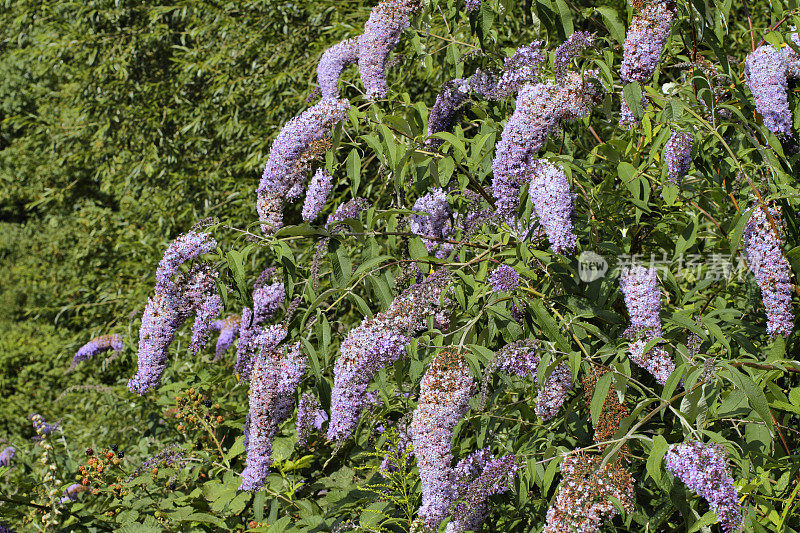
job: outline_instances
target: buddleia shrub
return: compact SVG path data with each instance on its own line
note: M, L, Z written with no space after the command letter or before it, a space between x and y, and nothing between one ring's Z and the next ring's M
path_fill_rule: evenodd
M3 16L4 130L0 158L5 194L2 252L12 285L4 289L2 407L0 522L15 530L230 531L793 531L799 529L800 367L796 329L800 266L797 160L798 6L764 2L710 5L660 0L606 3L494 0L387 0L371 3L318 1L172 4L106 3L69 9L47 3L17 3Z

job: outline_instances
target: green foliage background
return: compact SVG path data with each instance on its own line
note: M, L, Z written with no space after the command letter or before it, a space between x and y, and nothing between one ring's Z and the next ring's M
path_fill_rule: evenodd
M332 368L342 336L365 316L388 307L401 269L393 260L426 260L417 240L393 235L414 201L431 186L449 184L461 189L490 185L492 152L514 102L476 102L439 152L421 149L428 112L443 81L497 65L518 46L542 38L552 50L576 29L597 32L599 43L581 62L587 68L599 68L609 94L589 118L565 126L563 135L552 135L542 154L562 164L577 187L576 227L581 248L611 255L622 253L718 254L736 258L752 185L783 208L788 256L800 274L800 229L798 225L797 150L781 143L756 120L749 91L743 84L743 61L754 40L782 44L789 25L798 22L797 1L748 1L750 23L743 3L683 1L661 66L650 89L657 101L634 130L619 129L621 41L633 10L625 2L484 0L485 7L470 17L455 0L431 0L396 49L388 99L368 104L354 66L344 73L344 94L354 106L325 162L338 180L325 214L354 195L366 196L376 206L362 219L363 235L346 237L324 265L319 291L308 282L316 237L292 206L286 220L301 229L251 244L242 231L255 230L255 189L272 140L286 121L307 107L320 54L332 44L361 33L373 3L358 0L145 2L129 0L63 1L3 0L0 19L0 438L18 449L19 465L0 477L1 494L30 502L37 480L30 413L61 420L68 455L59 466L66 480L75 472L83 449L120 443L131 466L175 442L206 461L200 467L133 482L124 500L84 497L63 520L64 527L103 530L138 524L171 530L241 528L253 519L276 531L324 531L346 518L368 531L387 516L402 517L402 505L387 503L368 489L376 459L364 454L384 445L367 427L400 418L414 403L395 392L413 392L437 345L469 346L477 380L493 349L527 334L548 340L577 376L600 360L644 383L628 392L632 415L629 427L656 407L654 397L672 397L628 365L620 335L628 318L615 280L578 284L575 260L554 255L545 243L521 242L507 231L487 231L474 241L488 251L461 251L453 333L431 331L410 345L410 360L378 376L386 404L368 416L355 441L336 451L320 436L308 450L293 449L294 427L290 421L275 446L278 462L267 491L254 496L235 492L243 459L239 438L248 394L230 373L231 362L210 364L211 349L200 358L189 355L182 334L161 391L139 400L124 387L135 371L138 327L159 258L170 241L205 216L219 219L215 232L223 251L241 250L249 286L265 266L281 265L291 295L304 298L292 328L312 350L312 370L302 386L328 402ZM654 459L662 442L681 442L687 429L727 444L749 505L747 531L799 531L797 490L800 398L797 375L780 369L799 357L796 335L771 342L764 333L763 307L752 277L719 282L666 276L663 320L670 349L690 385L705 379L703 364L684 357L687 332L703 337L702 358L718 362L718 375L659 413L631 439L638 511L608 528L623 531L697 531L713 522L704 504L673 480ZM557 419L542 425L531 412L532 384L496 381L491 410L471 413L459 429L457 457L486 444L530 458L512 497L496 503L489 525L498 532L539 530L557 483L557 454L592 443L590 418L578 387ZM193 386L208 392L224 411L222 453L193 449L194 439L177 431L167 413L179 392ZM509 262L525 276L529 309L526 333L507 317L510 301L495 298L484 284L492 261ZM666 123L698 130L692 174L681 192L667 186L660 155L670 130ZM93 336L114 332L125 335L126 352L107 365L99 358L66 373L75 350ZM30 509L5 503L0 517L20 524ZM228 310L239 313L242 301L232 292ZM412 471L400 484L418 490ZM796 126L800 126L797 99L790 95ZM224 276L235 285L222 255L218 257Z

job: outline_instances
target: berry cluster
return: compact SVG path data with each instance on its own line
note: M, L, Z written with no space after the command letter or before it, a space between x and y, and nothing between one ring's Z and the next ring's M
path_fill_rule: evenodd
M121 465L124 457L124 452L120 450L116 444L112 444L110 448L101 453L97 453L91 448L87 449L85 453L88 458L85 465L79 465L75 478L81 486L89 488L92 494L96 495L102 491L106 491L115 498L121 499L129 491L122 486L122 475L126 473Z

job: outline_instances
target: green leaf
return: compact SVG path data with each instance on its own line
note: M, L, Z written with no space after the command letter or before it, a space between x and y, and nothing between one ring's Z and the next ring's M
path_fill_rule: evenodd
M637 82L631 82L633 83L626 84L623 89L623 96L633 116L638 119L642 118L644 114L644 110L642 106L642 86Z
M590 408L590 412L593 426L596 427L611 385L613 376L613 373L607 371L598 381L595 387L592 398Z
M570 9L564 0L555 0L565 37L569 37L574 33L574 29L572 17L572 13Z
M663 458L669 446L663 435L655 435L653 439L653 445L647 460L646 467L648 473L653 480L661 487L661 477Z
M750 405L756 412L769 429L771 434L774 434L774 424L771 412L764 392L756 384L751 378L726 362L720 363L727 369L729 378L736 388L742 391L747 398Z
M357 149L353 148L348 155L346 163L347 175L351 185L351 189L353 196L357 196L360 185L361 177L361 159Z
M602 6L595 8L602 16L606 24L606 27L613 39L617 41L619 44L623 44L625 39L625 28L619 18L617 11L611 7Z
M338 241L332 240L331 242L329 254L332 266L334 277L339 288L343 288L347 286L351 278L352 272L352 264L348 255L344 247Z
M235 250L232 250L227 253L227 262L235 281L236 287L242 302L246 305L248 305L250 297L250 292L245 283L245 275L243 265L243 257L241 253Z

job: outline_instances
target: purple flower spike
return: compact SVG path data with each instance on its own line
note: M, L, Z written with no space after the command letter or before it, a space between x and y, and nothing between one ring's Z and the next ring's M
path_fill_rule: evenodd
M678 184L680 179L686 174L691 164L691 153L694 140L693 135L683 132L677 131L672 133L664 148L664 159L667 165L669 180L671 183Z
M95 337L81 347L76 353L73 359L71 368L80 362L85 361L97 354L110 350L116 352L120 352L123 348L123 343L122 336L117 334Z
M412 285L396 298L387 310L363 321L359 326L350 331L341 345L341 353L334 366L334 384L331 400L331 418L327 432L328 439L341 441L352 436L360 416L368 401L367 387L379 370L396 361L405 354L405 346L410 340L409 336L427 328L427 318L432 315L440 324L446 321L442 310L447 307L449 299L442 297L450 282L446 271L439 270L420 283Z
M655 0L645 3L639 13L634 14L623 45L623 60L620 72L621 79L625 83L637 82L642 83L647 82L654 73L659 61L660 56L669 36L672 24L676 15L675 8L670 0ZM621 111L620 126L635 124L636 120L623 97ZM650 102L643 97L641 107L646 108Z
M330 148L330 129L345 118L350 107L349 100L328 97L321 99L318 103L286 123L274 141L257 191L257 208L263 232L270 234L282 227L283 222L282 213L283 203L300 195L304 184L306 171L310 162L321 156Z
M418 513L428 527L436 528L447 515L449 509L456 498L453 469L449 466L452 458L451 447L452 431L468 410L468 403L473 393L474 383L465 359L455 348L445 348L432 361L421 382L420 398L409 428L413 441L414 453L417 459L422 487L422 504Z
M218 274L207 264L200 262L193 265L186 271L180 271L179 267L185 262L196 259L216 247L216 242L209 234L199 234L192 231L176 239L167 249L156 274L155 295L149 299L142 318L139 334L137 375L127 383L129 390L142 395L158 386L167 365L167 352L178 330L193 312L197 315L193 328L191 348L198 351L203 344L214 320L222 308L221 298L216 292L216 279Z
M561 363L553 369L553 371L540 391L536 402L535 411L536 415L544 421L552 419L558 412L565 402L568 393L572 388L573 383L571 370L565 364Z
M682 481L692 491L707 500L711 509L716 512L723 530L727 533L737 533L743 530L743 514L737 490L728 465L727 453L721 445L712 445L690 440L683 444L671 445L665 456L666 468Z
M387 90L386 69L389 53L398 44L400 36L404 30L410 26L410 15L419 10L421 6L419 0L383 0L372 10L364 29L364 33L358 37L358 62L360 74L368 97L373 98L385 96Z
M513 55L504 60L504 66L499 78L490 92L485 91L476 91L491 99L502 100L510 97L517 93L525 84L538 82L540 78L540 68L547 58L546 54L542 48L542 41L535 41L527 45L518 48ZM482 78L476 76L478 80Z
M321 408L319 401L314 394L310 392L306 392L298 402L296 428L297 428L297 445L304 448L308 443L312 429L320 430L323 424L327 419L327 415Z
M631 343L629 355L632 361L646 370L654 376L659 383L663 384L676 367L664 349L657 346L648 352L644 353L645 346L649 340L661 336L662 330L659 315L661 308L660 292L655 269L646 269L640 265L624 269L621 273L620 284L625 297L625 302L632 323L623 335L636 341Z
M429 193L421 197L414 203L413 210L428 214L411 214L410 219L410 228L413 234L420 235L428 252L436 252L436 257L444 259L453 249L453 244L441 242L432 239L448 239L454 234L454 228L452 222L452 210L448 202L447 194L440 188L435 188Z
M233 315L223 320L217 320L211 324L211 329L215 331L219 331L219 336L216 344L214 361L218 361L228 350L235 340L240 328L241 323L241 319L240 315Z
M648 81L655 71L661 54L670 33L671 27L676 15L675 9L669 0L655 0L644 3L641 10L632 17L631 25L628 29L623 47L623 60L620 75L624 83L638 82L642 83Z
M555 54L554 65L555 75L556 79L560 79L566 74L570 61L585 49L591 46L594 42L594 37L591 33L584 31L576 31L569 38L556 48Z
M467 11L472 12L479 10L481 6L482 0L466 0L466 5L465 7Z
M178 330L190 314L184 301L176 294L158 292L149 299L143 315L139 333L138 356L138 371L135 377L128 382L129 391L142 395L158 386L167 365L167 352Z
M504 493L511 487L515 475L519 468L516 456L508 455L498 459L484 449L476 452L459 462L455 470L455 478L457 482L457 491L459 500L454 509L452 521L447 524L445 533L460 533L464 531L477 531L488 516L487 501L490 496Z
M327 49L322 56L317 67L317 74L319 87L323 98L338 98L339 94L338 81L344 69L358 60L358 43L356 38L344 40Z
M529 188L529 193L534 207L554 252L564 254L571 253L575 250L577 238L574 233L571 219L574 203L574 196L570 189L569 182L563 171L558 167L546 161L541 160L532 165L532 176Z
M7 467L11 466L11 463L16 456L16 452L14 448L9 446L4 449L0 454L0 466Z
M470 86L469 81L462 79L455 79L443 86L435 101L434 105L431 109L428 122L428 138L425 140L425 144L435 147L440 146L444 141L438 138L431 138L432 134L443 132L452 132L458 119L464 104L469 94Z
M514 268L507 265L501 265L495 269L489 277L489 282L491 283L492 287L495 292L511 292L518 288L520 283L519 275Z
M328 172L323 169L319 169L314 175L308 188L306 194L305 202L302 211L302 217L304 221L310 221L315 219L322 210L332 188L332 177Z
M578 75L570 72L559 83L535 84L525 85L519 92L514 112L506 124L497 147L493 164L493 194L497 200L496 205L499 213L514 213L519 205L519 192L522 185L530 181L536 165L536 154L542 147L551 133L556 130L562 120L571 120L588 115L592 103L596 95L596 86L591 82L586 81ZM585 72L587 79L596 76L593 71Z
M792 115L788 105L787 55L769 45L763 45L747 56L745 63L745 72L747 83L754 97L757 111L762 115L764 124L769 130L779 136L792 137Z
M743 237L749 268L755 276L762 293L762 299L767 315L767 333L773 336L780 335L788 336L794 328L794 315L792 307L792 293L791 268L782 252L781 235L776 235L764 209L768 209L780 234L784 231L784 224L779 210L770 208L763 208L757 205L753 208L751 216L745 226Z
M294 406L294 392L306 368L307 359L300 348L300 342L290 346L277 347L278 343L286 336L287 332L278 326L273 326L259 336L256 343L260 348L259 354L255 363L250 387L248 416L245 428L247 438L246 449L246 466L242 473L242 482L239 490L256 491L261 487L266 479L272 462L271 455L273 442L281 423L289 417Z

